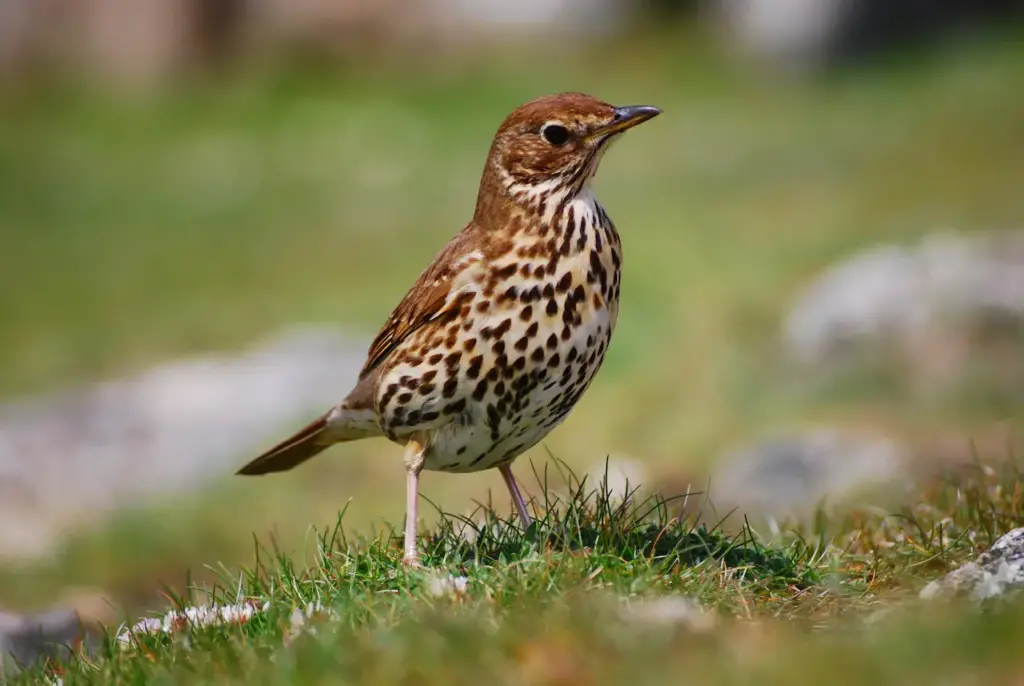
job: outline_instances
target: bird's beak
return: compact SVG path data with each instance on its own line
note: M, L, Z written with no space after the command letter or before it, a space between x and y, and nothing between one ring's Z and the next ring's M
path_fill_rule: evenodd
M612 135L617 134L653 118L663 112L659 108L651 106L626 106L614 108L614 118L612 122L593 131L587 136L588 140L605 138Z

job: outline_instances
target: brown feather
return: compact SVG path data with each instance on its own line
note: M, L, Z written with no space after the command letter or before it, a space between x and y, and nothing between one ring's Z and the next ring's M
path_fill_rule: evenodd
M451 239L422 273L390 316L370 346L367 358L358 378L364 379L375 369L411 334L424 325L442 314L449 295L453 280L459 273L453 266L463 257L469 254L476 248L473 238L474 233L472 224Z
M323 440L328 427L329 411L289 438L281 442L250 462L236 473L240 475L259 475L289 470L314 456L332 445L334 440Z

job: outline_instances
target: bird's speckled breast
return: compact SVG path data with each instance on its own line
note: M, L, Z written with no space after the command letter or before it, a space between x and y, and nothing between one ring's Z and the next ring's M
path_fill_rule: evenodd
M377 410L383 431L395 441L416 433L428 437L424 469L458 472L478 471L508 463L541 440L566 417L590 383L602 363L617 319L622 246L611 220L589 192L568 202L541 230L515 241L515 247L499 259L474 261L462 272L447 301L459 309L459 316L434 321L416 331L402 347L413 353L398 358L378 387Z

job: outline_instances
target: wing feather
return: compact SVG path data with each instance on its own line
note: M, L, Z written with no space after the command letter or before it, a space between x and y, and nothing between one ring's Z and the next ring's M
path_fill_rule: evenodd
M419 277L392 313L371 344L367 358L359 377L363 379L376 369L409 336L426 324L461 306L461 300L450 296L461 275L480 261L480 253L474 250L470 234L466 229L451 239Z

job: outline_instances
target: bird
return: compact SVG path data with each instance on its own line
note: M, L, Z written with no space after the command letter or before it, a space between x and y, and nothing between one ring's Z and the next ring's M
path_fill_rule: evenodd
M539 97L515 108L499 126L486 158L472 219L438 252L392 312L373 340L354 387L345 398L304 428L246 464L237 474L260 475L290 470L335 444L382 436L404 447L406 510L402 561L412 567L422 567L417 540L419 481L422 470L461 473L498 468L525 529L533 522L510 466L516 458L545 438L569 414L600 369L618 319L623 247L616 227L593 193L592 182L604 153L624 132L662 113L659 108L645 105L615 106L584 93L565 92Z

